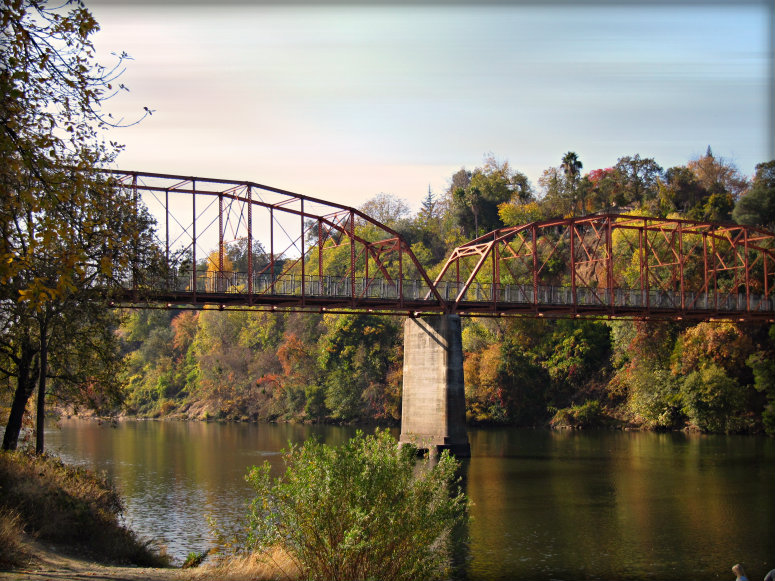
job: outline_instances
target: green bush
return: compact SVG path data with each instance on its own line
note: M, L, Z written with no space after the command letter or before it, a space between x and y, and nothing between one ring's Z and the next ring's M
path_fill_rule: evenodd
M417 460L415 449L410 446L399 447L395 439L384 430L365 437L361 432L340 447L331 447L311 439L284 452L286 470L279 478L271 479L269 463L251 469L246 479L256 489L256 496L249 509L247 549L267 555L280 550L289 555L301 571L303 579L433 579L443 575L447 558L443 549L451 530L465 519L467 512L467 499L456 484L457 461L445 452L435 464L429 460Z
M684 404L684 411L692 422L703 431L716 432L724 432L730 429L730 420L744 411L745 399L744 389L735 378L729 377L722 368L712 364L707 367L691 373L684 380L681 387Z
M595 400L588 400L582 404L560 409L555 414L551 422L552 427L557 428L573 428L578 429L585 428L598 427L603 425L607 422L608 418L603 408L599 402Z
M628 406L630 411L637 415L646 427L657 429L669 429L681 427L685 422L686 418L681 390L681 379L666 369L644 365L640 365L635 368L631 377Z

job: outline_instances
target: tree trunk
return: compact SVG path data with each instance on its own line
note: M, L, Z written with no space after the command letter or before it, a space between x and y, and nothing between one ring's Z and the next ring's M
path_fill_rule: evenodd
M21 345L21 353L17 369L17 384L12 405L3 439L2 450L13 450L17 448L19 436L27 403L34 390L34 383L37 376L37 371L32 364L35 353L28 342Z
M47 376L47 346L48 341L47 332L47 322L42 322L40 333L40 358L36 420L36 455L44 454L44 431L45 409L46 375Z

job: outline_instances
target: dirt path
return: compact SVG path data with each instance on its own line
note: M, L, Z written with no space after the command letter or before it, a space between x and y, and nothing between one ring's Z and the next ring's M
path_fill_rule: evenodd
M193 576L190 571L172 568L167 569L111 566L103 565L89 561L63 555L40 543L33 543L29 545L30 552L34 555L29 564L12 571L0 571L0 580L29 581L70 580L74 581L83 580L140 581L146 580L153 581L189 581Z

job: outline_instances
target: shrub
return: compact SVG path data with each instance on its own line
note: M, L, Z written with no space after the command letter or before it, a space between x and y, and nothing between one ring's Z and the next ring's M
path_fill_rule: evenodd
M23 530L20 516L18 512L7 508L0 508L0 568L13 567L21 564L24 557L24 551L22 542Z
M684 379L681 388L684 404L684 411L692 422L703 431L718 432L725 432L731 427L730 421L733 417L741 414L744 410L745 398L744 388L740 386L736 379L728 376L723 369L712 363L707 367L691 373Z
M456 484L457 461L445 452L434 466L430 460L417 461L416 450L410 446L399 447L395 439L384 430L365 437L361 432L340 447L332 447L311 439L284 452L285 471L279 478L271 479L269 463L251 469L246 479L256 489L256 497L251 504L248 525L247 549L269 556L279 550L288 555L306 579L430 579L442 576L446 560L443 546L451 530L464 520L467 510L467 499Z
M593 400L588 400L580 405L574 405L568 408L563 408L557 411L551 421L552 428L573 428L578 429L596 427L604 425L608 419L599 401Z

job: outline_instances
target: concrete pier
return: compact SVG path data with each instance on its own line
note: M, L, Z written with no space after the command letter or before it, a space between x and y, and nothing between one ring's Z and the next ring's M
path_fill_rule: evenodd
M470 457L470 447L465 426L465 403L461 323L459 315L438 315L418 318L408 318L404 324L404 351L402 413L400 442L413 444L434 454L448 448L455 456Z

